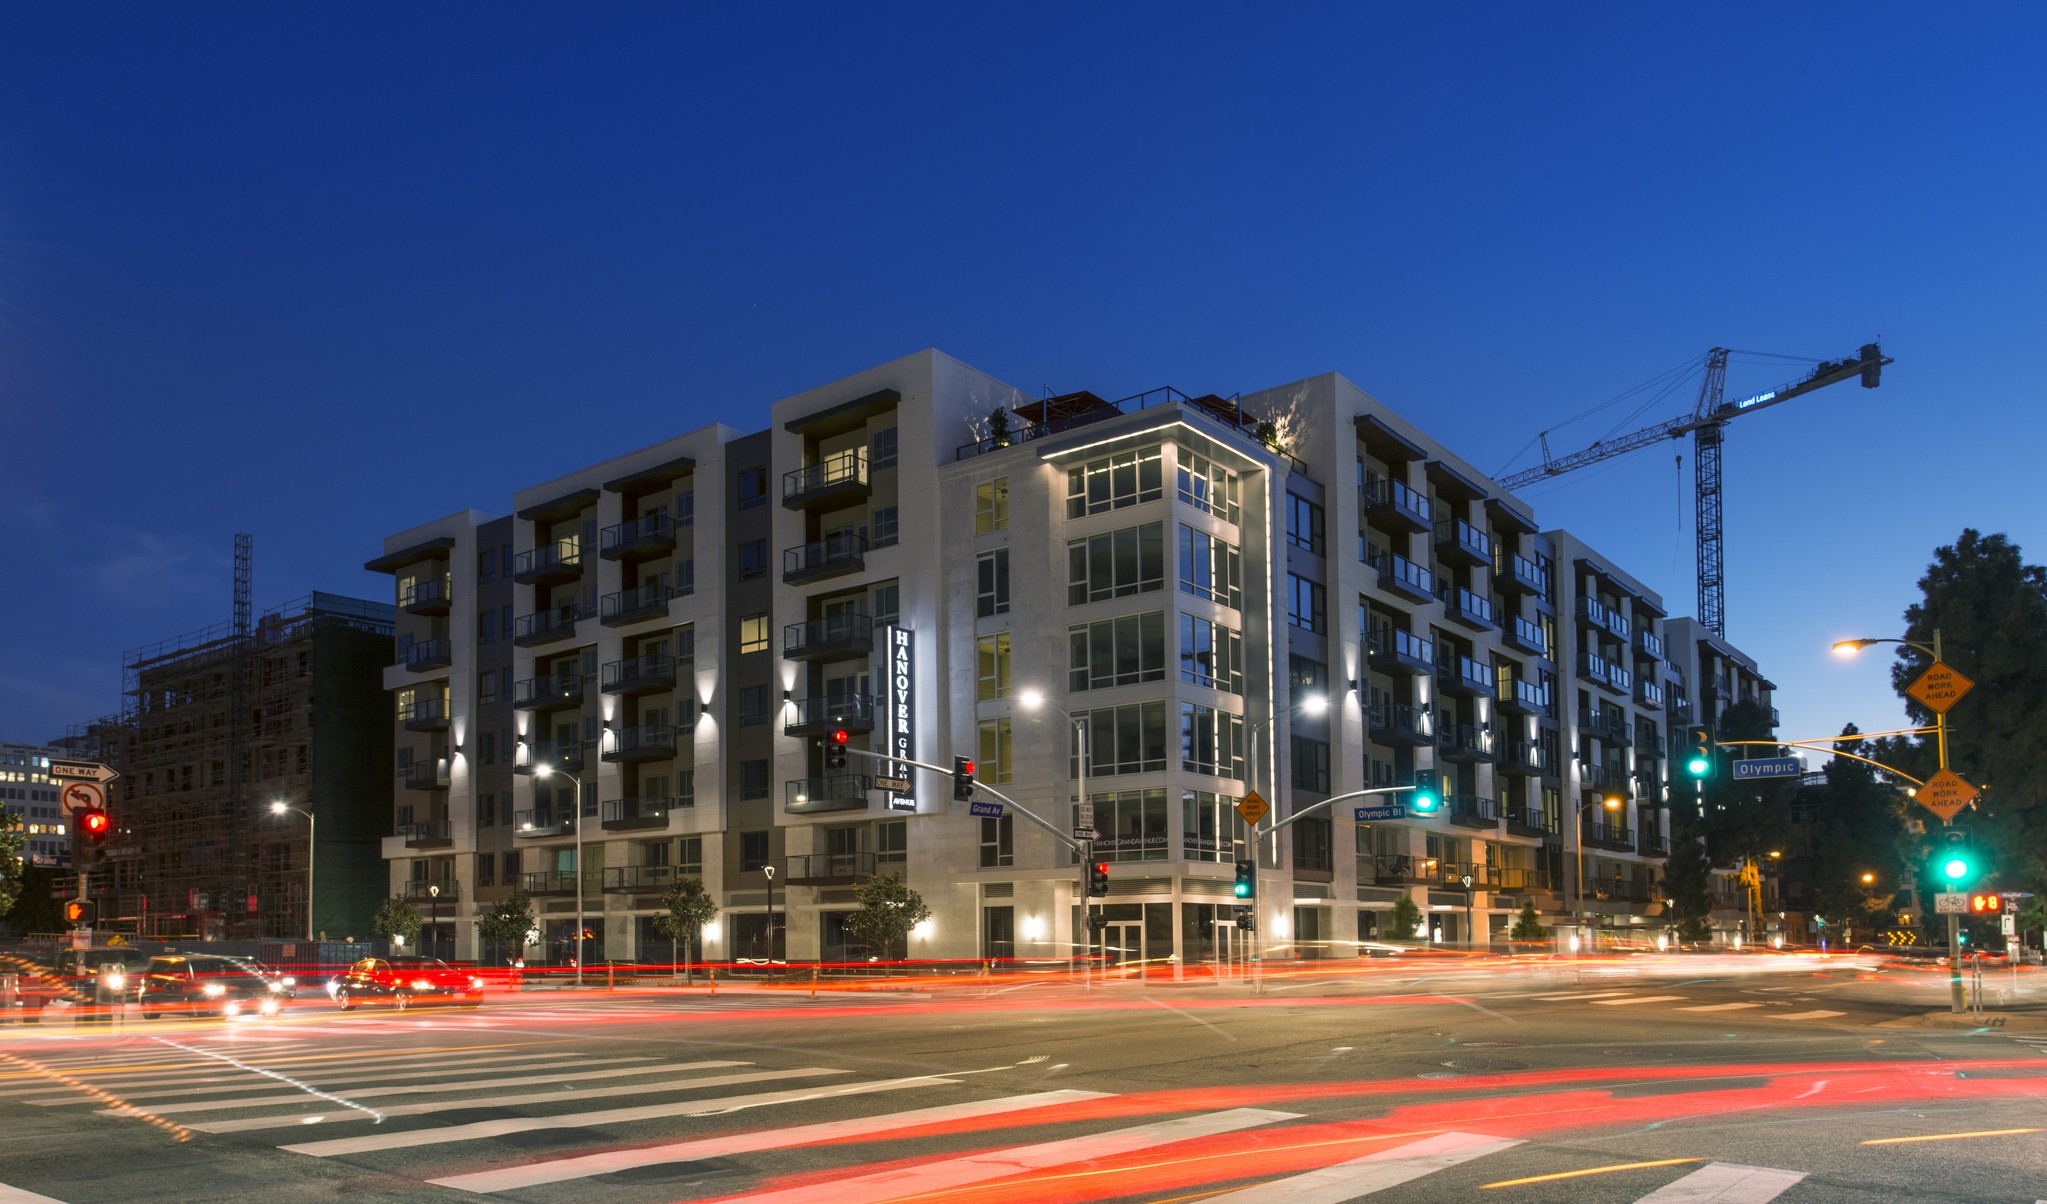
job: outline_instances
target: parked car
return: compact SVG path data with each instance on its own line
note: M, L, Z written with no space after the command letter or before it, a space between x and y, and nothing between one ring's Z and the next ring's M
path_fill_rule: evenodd
M336 1003L344 1012L360 1004L383 1003L401 1009L417 1004L461 1004L472 1006L481 1004L484 982L472 969L452 966L433 957L403 956L365 958L353 964L331 989Z
M198 1015L213 1014L229 1017L246 1014L276 1015L289 998L290 987L280 978L267 975L255 964L227 956L194 954L152 956L140 977L136 991L137 1004L144 1018L157 1018L168 1012Z

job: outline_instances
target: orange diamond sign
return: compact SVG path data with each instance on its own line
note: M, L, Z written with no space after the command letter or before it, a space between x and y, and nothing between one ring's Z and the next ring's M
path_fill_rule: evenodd
M1248 825L1254 828L1270 811L1270 804L1254 790L1248 793L1235 808Z
M1974 683L1949 665L1936 661L1906 689L1915 700L1937 714L1943 714L1973 687Z
M1921 786L1914 795L1915 801L1947 822L1979 794L1979 790L1948 769L1941 769Z

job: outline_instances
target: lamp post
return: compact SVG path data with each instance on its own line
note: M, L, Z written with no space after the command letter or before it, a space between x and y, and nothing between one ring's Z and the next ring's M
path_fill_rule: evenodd
M583 813L582 785L577 777L545 763L534 765L534 776L543 779L558 776L568 780L574 788L575 882L576 890L575 941L576 984L579 988L583 985L584 901L584 871L582 855L582 834L581 825Z
M762 866L767 882L767 907L765 940L766 960L771 967L774 960L775 945L774 938L774 887L775 867L771 864Z
M1934 627L1931 645L1900 638L1863 638L1838 641L1831 648L1837 655L1852 656L1868 646L1885 643L1894 643L1913 648L1930 656L1935 665L1943 662L1941 629ZM1960 938L1959 917L1951 912L1947 918L1951 998L1951 1013L1959 1014L1966 1010L1960 963ZM1944 708L1935 712L1938 766L1941 771L1948 770L1948 750ZM1943 819L1943 827L1952 827L1952 818Z
M271 802L270 810L273 814L282 815L288 812L296 812L308 818L307 915L307 939L310 943L316 939L314 924L314 900L316 833L316 815L308 810L291 806L281 800Z
M1608 811L1619 810L1625 803L1619 796L1608 795L1581 804L1577 809L1577 817L1574 822L1577 850L1576 864L1577 904L1580 931L1587 927L1584 888L1584 813L1594 806L1604 806Z
M428 886L430 900L429 945L427 956L431 958L437 956L438 950L438 897L441 887L435 883Z
M1063 716L1072 724L1079 750L1077 766L1077 782L1078 814L1084 822L1078 825L1092 830L1092 812L1086 791L1086 775L1090 754L1090 725L1084 717L1075 715L1047 698L1043 691L1036 688L1026 688L1018 694L1018 702L1027 710L1051 709ZM1088 838L1079 864L1082 927L1085 935L1076 934L1076 947L1085 944L1091 955L1093 942L1091 921L1092 907L1088 890L1088 879L1093 856L1093 838ZM1083 961L1083 975L1087 972Z
M1247 744L1249 762L1246 779L1252 791L1256 792L1260 765L1258 754L1260 738L1280 717L1298 712L1320 717L1328 712L1329 701L1326 695L1316 694L1281 708L1251 727ZM1252 825L1251 838L1253 893L1254 903L1261 893L1257 888L1261 859L1257 848L1258 840L1256 825ZM1262 923L1253 936L1264 929ZM1275 831L1275 861L1277 856ZM1259 968L1262 974L1262 957ZM1271 787L1276 791L1276 781Z

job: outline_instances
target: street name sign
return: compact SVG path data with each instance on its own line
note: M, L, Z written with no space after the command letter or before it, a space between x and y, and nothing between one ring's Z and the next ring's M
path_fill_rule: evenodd
M1914 795L1914 800L1945 821L1951 820L1954 815L1969 805L1980 791L1950 770L1943 768L1921 785Z
M49 777L59 780L81 780L104 784L120 777L118 772L101 763L57 760L52 759L49 769Z
M1943 714L1973 687L1974 683L1949 665L1936 661L1907 687L1907 693L1936 714Z
M1002 803L977 801L969 803L969 816L975 816L993 818L999 818L1003 816L1005 808Z
M1254 790L1246 794L1235 809L1248 825L1254 828L1271 810L1270 804Z
M1802 759L1795 756L1740 759L1732 761L1733 770L1732 777L1735 781L1794 777L1802 777L1805 771Z
M1366 822L1392 820L1401 820L1406 818L1406 807L1400 803L1382 805L1362 806L1355 809L1354 816L1355 822Z
M1935 895L1936 906L1935 913L1943 915L1965 915L1969 913L1968 905L1969 895L1965 892L1940 892Z

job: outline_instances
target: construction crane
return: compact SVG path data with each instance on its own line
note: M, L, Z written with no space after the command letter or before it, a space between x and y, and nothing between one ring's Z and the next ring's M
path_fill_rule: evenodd
M1806 378L1730 403L1723 398L1729 349L1714 347L1706 354L1704 379L1694 411L1618 438L1600 441L1581 451L1557 458L1550 457L1546 431L1541 438L1544 461L1540 466L1496 478L1503 487L1516 489L1690 433L1695 439L1695 460L1698 618L1714 635L1725 637L1721 450L1724 425L1730 420L1858 376L1864 388L1878 388L1881 368L1895 361L1882 355L1878 342L1863 345L1856 355L1836 361L1821 361Z

